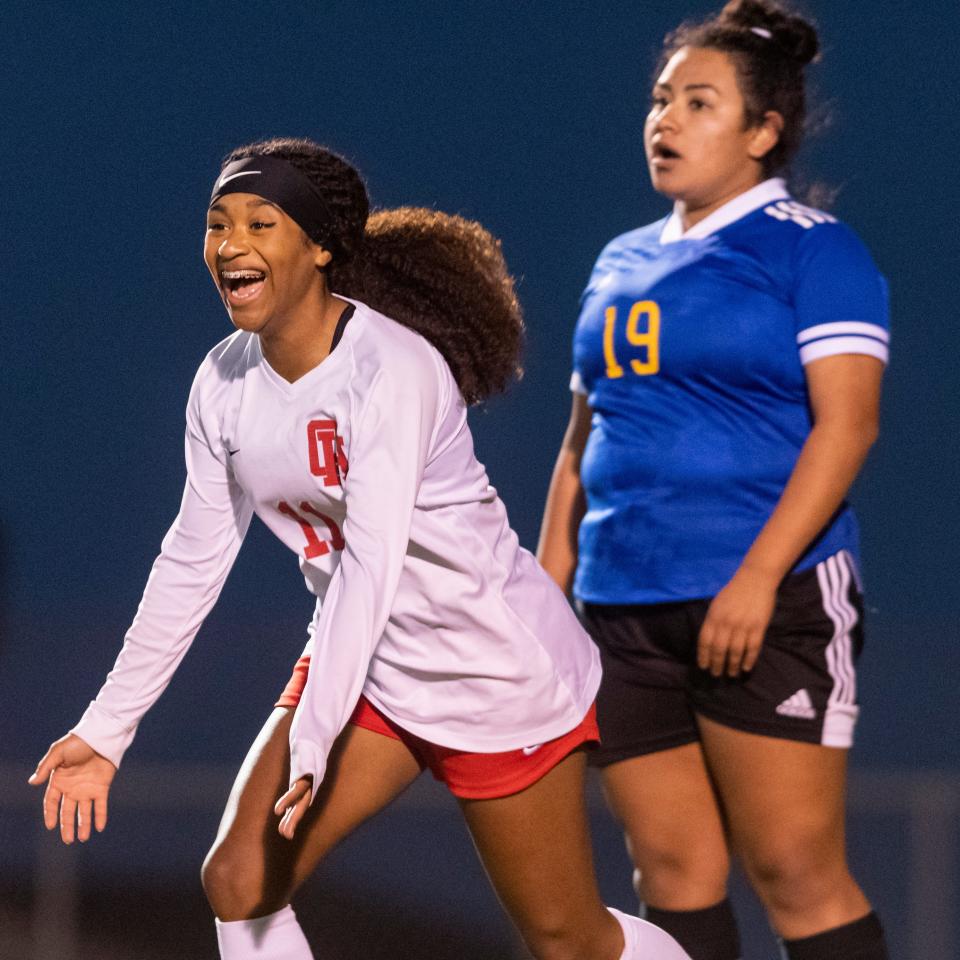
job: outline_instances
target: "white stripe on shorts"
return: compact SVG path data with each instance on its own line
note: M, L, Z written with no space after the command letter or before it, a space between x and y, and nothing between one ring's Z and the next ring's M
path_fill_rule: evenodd
M820 743L826 746L848 748L852 745L854 728L859 712L856 700L856 680L851 633L857 622L858 612L849 599L851 581L858 583L859 579L854 563L848 552L844 550L819 563L816 569L825 612L834 625L834 634L825 651L828 671L834 683L826 707Z

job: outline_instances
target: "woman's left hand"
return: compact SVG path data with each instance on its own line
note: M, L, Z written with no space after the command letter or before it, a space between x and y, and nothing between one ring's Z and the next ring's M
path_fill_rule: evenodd
M275 806L275 813L281 817L278 829L280 834L287 839L292 839L297 826L310 806L312 787L312 777L300 777L287 792L280 797Z
M707 615L700 631L697 654L698 666L716 677L726 674L733 677L752 669L760 652L766 631L774 610L778 583L769 576L741 567L725 587L715 596L708 609Z

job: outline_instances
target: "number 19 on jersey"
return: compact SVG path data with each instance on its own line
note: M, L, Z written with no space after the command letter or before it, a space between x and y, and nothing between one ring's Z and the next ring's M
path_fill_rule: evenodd
M626 338L629 344L642 349L642 356L630 358L630 368L635 375L644 376L658 373L660 368L659 338L660 334L660 307L654 300L643 300L632 304L626 323ZM622 377L626 370L618 361L615 349L615 340L619 312L614 304L606 307L603 344L607 378L614 379Z

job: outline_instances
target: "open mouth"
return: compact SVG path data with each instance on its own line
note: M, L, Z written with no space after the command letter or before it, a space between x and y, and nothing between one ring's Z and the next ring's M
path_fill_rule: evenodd
M220 274L221 286L229 302L233 304L241 304L246 303L256 298L262 290L267 275L262 271L251 269L236 269L234 270L222 270Z
M680 154L662 143L658 143L652 147L652 158L655 160L674 160L680 158Z

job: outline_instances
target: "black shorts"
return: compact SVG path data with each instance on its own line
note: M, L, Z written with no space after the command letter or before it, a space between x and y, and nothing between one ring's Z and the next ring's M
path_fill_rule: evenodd
M716 678L696 665L697 638L711 599L647 605L580 605L584 624L601 650L603 678L596 703L602 743L590 753L590 763L599 766L700 740L695 715L751 733L842 748L851 746L858 713L855 664L862 648L862 599L855 563L847 551L841 551L810 569L788 576L778 590L776 605L758 660L748 675Z

